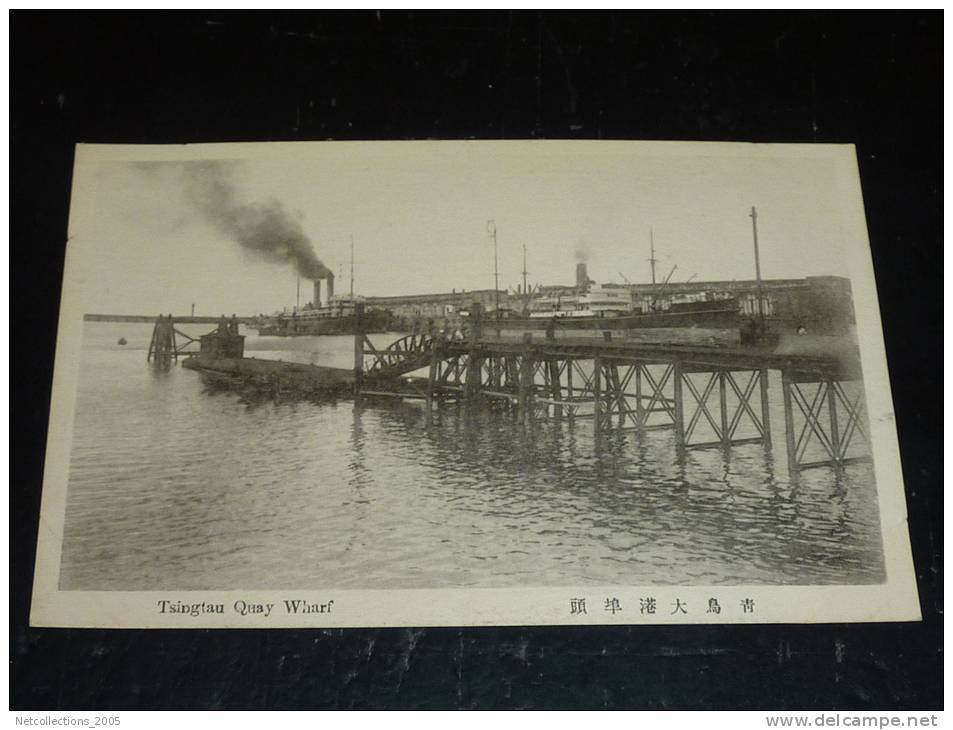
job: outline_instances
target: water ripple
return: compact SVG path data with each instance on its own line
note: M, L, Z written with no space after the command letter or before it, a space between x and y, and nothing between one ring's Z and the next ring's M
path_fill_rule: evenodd
M690 452L683 460L676 459L672 432L613 435L596 444L591 423L542 422L533 430L520 429L507 414L444 409L429 427L419 404L359 408L346 401L319 403L283 401L208 388L196 373L176 368L157 373L143 362L151 330L148 325L86 323L68 496L61 580L63 589L101 590L547 586L573 584L818 584L879 582L885 578L872 468L859 463L838 478L826 470L806 471L797 487L787 482L784 454L754 445L738 447L728 456L718 450ZM282 358L346 366L353 348L349 338L304 338L294 341L249 337L250 350L259 358L291 345ZM771 392L774 414L781 416L779 393ZM131 342L125 349L114 344L120 335Z

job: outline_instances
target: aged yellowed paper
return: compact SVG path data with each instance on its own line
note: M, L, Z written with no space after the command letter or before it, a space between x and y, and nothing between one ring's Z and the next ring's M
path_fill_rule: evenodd
M473 141L219 144L176 146L78 146L76 156L31 620L37 626L118 627L294 627L883 621L919 620L896 432L858 171L853 146L643 142Z

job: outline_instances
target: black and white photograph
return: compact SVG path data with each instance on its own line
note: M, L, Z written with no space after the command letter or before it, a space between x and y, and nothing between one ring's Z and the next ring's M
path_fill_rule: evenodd
M943 11L646 9L378 9L12 10L9 14L9 141L10 376L9 703L17 725L149 726L152 711L177 710L177 725L218 723L217 711L358 710L478 710L636 711L640 726L934 727L942 717L943 638L942 338ZM261 722L229 711L224 723Z
M461 142L201 145L175 148L95 145L77 147L43 515L33 616L38 623L133 621L133 625L388 625L406 623L736 622L907 619L918 616L889 393L852 146L598 142ZM847 604L835 596L853 588L871 592ZM119 599L133 607L118 616L108 606Z

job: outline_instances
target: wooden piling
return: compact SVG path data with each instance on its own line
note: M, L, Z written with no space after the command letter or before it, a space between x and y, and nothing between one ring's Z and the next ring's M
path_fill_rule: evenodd
M147 362L151 362L155 351L157 340L157 331L163 315L159 314L159 318L155 324L150 340L150 342L147 353Z
M782 389L784 406L785 424L785 435L789 475L791 479L796 479L799 471L797 461L793 405L790 390L792 386L792 381L787 371L782 370Z
M428 424L432 417L432 413L434 404L435 386L439 377L440 357L437 346L435 343L432 350L425 400L427 413Z
M471 306L470 318L471 322L471 341L477 341L482 337L483 323L483 306L478 302L474 302Z
M364 368L364 349L365 335L363 329L364 310L365 306L363 302L355 302L353 319L354 327L354 391L355 399L359 399L363 384Z
M726 381L726 370L718 370L717 375L719 383L719 401L720 411L721 441L723 446L727 448L731 446L731 434L729 430Z
M760 369L759 374L763 435L762 444L768 448L771 448L772 444L770 417L768 369Z
M636 400L636 425L639 430L643 429L645 425L645 417L643 412L642 393L642 374L643 364L637 362L635 376Z
M562 400L562 391L560 369L559 361L554 358L549 358L547 362L549 385L549 397L557 401ZM561 417L563 412L562 406L558 404L554 406L554 417Z
M515 357L504 357L506 374L506 389L512 391L518 392L520 379L520 366Z
M482 381L482 366L483 360L479 350L475 345L470 348L468 356L466 376L466 381L464 393L465 399L468 403L478 401L481 393Z
M611 414L611 402L614 401L618 410L618 425L621 429L625 424L627 406L624 394L622 390L622 385L618 370L618 365L613 361L606 369L607 386L611 389L611 393L607 399L607 412Z
M594 427L596 436L600 435L602 428L602 387L601 378L602 362L600 358L596 357L593 361L594 370L592 379L594 398Z
M471 324L470 331L465 394L465 400L469 403L477 401L481 393L483 360L480 348L479 341L482 336L482 305L478 302L474 302L471 307L470 314Z
M827 395L830 424L831 448L832 463L836 469L842 468L841 457L841 439L838 418L835 387L832 381L827 380L823 382L827 388Z
M533 420L534 398L534 360L531 348L525 348L521 357L519 369L518 392L517 413L519 422L524 425L529 423Z
M684 449L685 445L684 412L683 383L683 370L681 362L676 360L673 365L673 376L674 380L673 387L674 391L675 425L676 446L680 450Z
M177 361L177 349L175 343L174 324L172 314L168 315L168 320L160 313L155 323L147 354L147 362L155 362L161 365L168 365L174 357Z
M572 359L567 359L567 396L570 401L574 400L575 390L573 382L573 370L576 362ZM572 408L570 411L570 416L574 415L576 409Z

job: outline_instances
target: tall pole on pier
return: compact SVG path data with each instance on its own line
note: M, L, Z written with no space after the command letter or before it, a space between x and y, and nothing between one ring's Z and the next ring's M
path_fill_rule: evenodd
M656 288L656 264L658 261L655 256L654 247L654 232L652 227L650 227L650 259L648 260L651 266L651 273L652 285L650 303L650 309L654 311L656 308L656 299L657 295Z
M527 285L527 253L526 246L527 245L523 244L523 269L522 273L523 279L523 293L525 297L528 294Z
M750 216L752 220L754 249L756 273L758 304L758 314L760 319L764 320L763 301L763 292L760 268L759 246L757 228L757 213L756 208L752 205Z
M499 295L498 272L498 262L497 239L495 221L489 220L487 223L487 229L489 234L492 239L494 247L494 280L495 314L495 318L499 319L500 312L499 309Z
M296 310L300 308L300 274L297 278L296 301Z
M350 292L350 296L353 300L354 288L354 248L353 235L350 235Z

